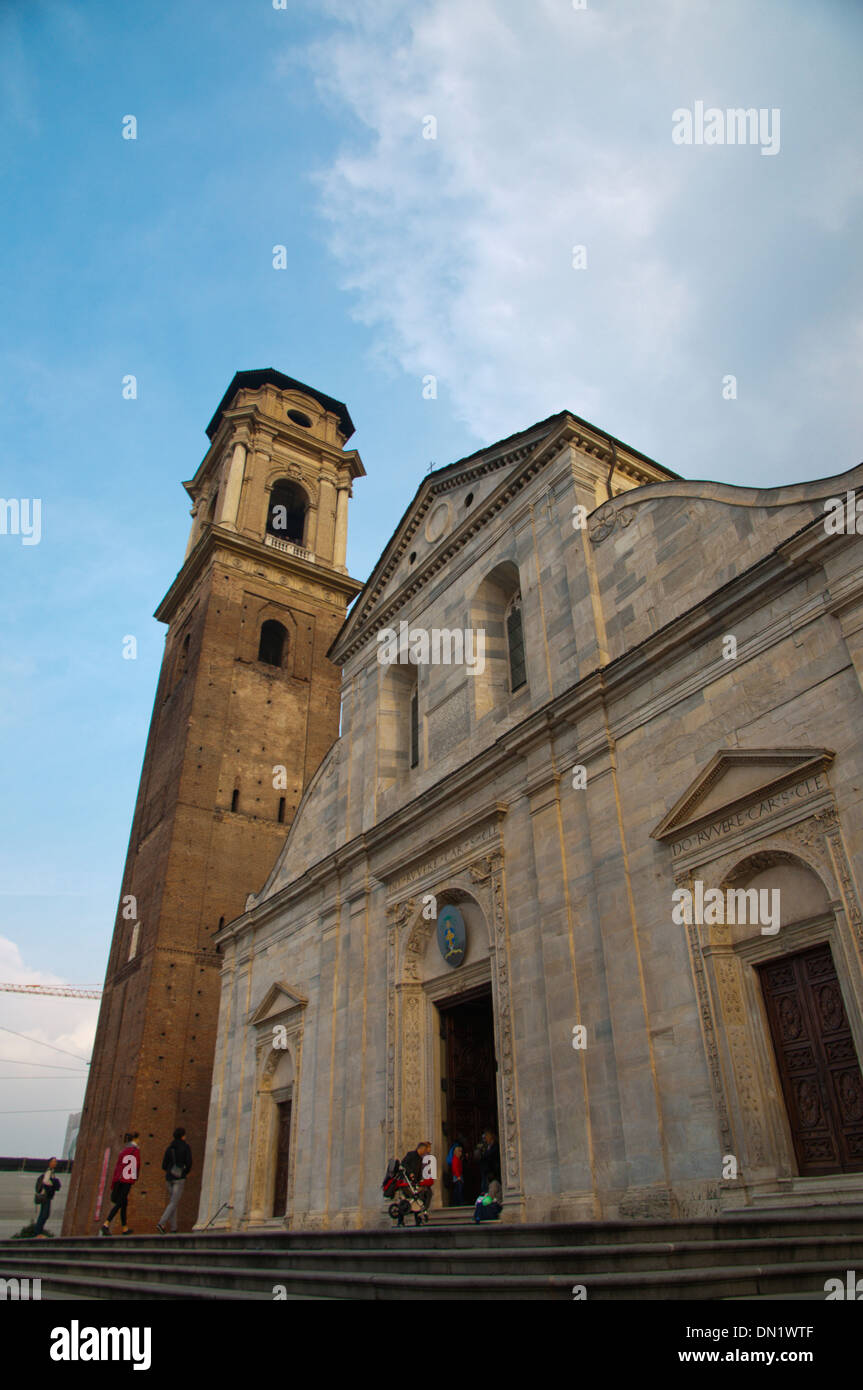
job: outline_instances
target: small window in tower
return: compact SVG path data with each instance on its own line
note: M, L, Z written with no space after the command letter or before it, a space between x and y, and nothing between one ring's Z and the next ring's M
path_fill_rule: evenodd
M510 686L512 693L526 683L526 670L521 603L521 595L517 593L511 601L506 614L506 627L510 672Z
M235 813L238 809L239 793L239 789L235 788L232 794L231 811Z
M304 543L305 523L308 506L308 500L304 491L297 483L287 480L281 480L274 485L270 493L268 508L266 529L268 533L280 539L302 546Z
M287 414L288 418L295 423L305 428L311 428L313 422L307 414L296 409L288 409Z
M276 620L267 620L262 624L259 645L258 660L262 663L281 668L284 664L285 646L287 634L285 627Z
M411 693L410 708L410 768L417 767L419 762L419 731L418 708L418 690L416 685Z
M284 823L285 817L286 797L280 797L278 811L278 823Z

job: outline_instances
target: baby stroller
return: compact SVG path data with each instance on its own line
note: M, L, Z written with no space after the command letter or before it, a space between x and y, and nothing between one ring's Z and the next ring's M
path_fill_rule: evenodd
M388 1165L386 1175L382 1184L383 1195L389 1202L388 1213L399 1225L403 1225L405 1216L413 1213L416 1225L421 1226L427 1223L429 1218L420 1188L432 1185L430 1180L421 1180L416 1184L409 1172L404 1168L398 1159L391 1159Z

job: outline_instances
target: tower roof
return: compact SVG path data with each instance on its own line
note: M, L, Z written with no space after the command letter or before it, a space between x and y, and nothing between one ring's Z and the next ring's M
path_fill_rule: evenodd
M206 430L208 437L213 438L223 415L238 391L242 389L254 390L266 385L273 385L282 390L298 390L312 397L326 410L337 415L345 441L351 437L355 428L346 406L333 398L272 368L236 372Z

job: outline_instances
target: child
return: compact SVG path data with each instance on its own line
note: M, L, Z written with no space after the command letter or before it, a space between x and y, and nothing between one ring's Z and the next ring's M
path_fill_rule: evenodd
M502 1202L493 1198L488 1192L479 1196L475 1204L474 1221L478 1223L489 1220L498 1220L502 1209Z
M452 1205L462 1205L464 1189L463 1170L463 1148L459 1143L453 1147L451 1162L452 1180Z

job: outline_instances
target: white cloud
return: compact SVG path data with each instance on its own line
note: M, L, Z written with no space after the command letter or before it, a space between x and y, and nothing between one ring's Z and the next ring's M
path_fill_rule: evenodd
M627 12L575 11L565 1L427 0L422 6L379 0L354 17L331 5L338 28L311 55L322 93L352 120L352 138L321 176L321 199L357 317L371 327L376 355L393 370L438 376L441 400L482 440L494 440L566 405L690 476L749 477L756 458L762 481L780 481L798 465L815 418L844 468L861 416L853 397L836 402L834 389L787 390L801 334L830 339L833 359L853 337L839 310L802 295L793 332L788 327L803 269L824 277L827 296L841 285L863 183L848 131L848 113L859 116L860 96L823 91L823 70L841 59L842 31L811 27L811 15L768 4L757 19L747 5L663 0ZM767 160L755 148L692 149L671 144L671 112L700 98L723 105L784 106L782 152ZM751 409L721 414L720 377L741 363ZM588 270L572 269L572 245L587 246ZM842 383L850 378L853 356L834 363ZM437 119L437 140L422 138L426 115ZM843 177L825 170L824 138ZM699 460L690 458L694 438L702 440ZM816 210L800 193L815 188Z
M80 1109L84 1096L86 1064L93 1046L99 1002L50 995L40 996L1 992L3 1028L0 1032L0 1111L3 1136L2 1149L6 1155L46 1156L59 1152L65 1132L67 1114ZM51 972L27 965L16 942L0 935L0 982L52 985L65 983Z

